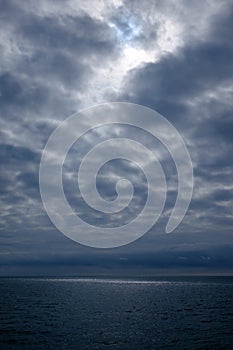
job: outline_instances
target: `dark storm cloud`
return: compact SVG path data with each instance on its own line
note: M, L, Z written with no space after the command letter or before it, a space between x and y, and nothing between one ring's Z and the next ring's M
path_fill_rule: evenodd
M56 84L62 83L65 87L82 89L82 84L85 85L84 79L88 79L94 66L102 56L106 57L110 53L114 51L113 38L107 26L100 22L95 21L89 17L66 17L65 19L43 18L30 18L22 24L20 26L19 30L29 48L33 47L34 52L27 63L27 73L33 76L38 76L38 73L46 75L48 79ZM25 61L22 64L19 68L24 68Z
M82 267L115 269L136 268L172 268L176 269L194 267L233 269L232 253L232 181L233 123L232 108L233 48L232 44L233 36L232 28L233 14L230 2L224 3L225 11L212 17L206 32L194 33L198 26L191 16L202 3L197 2L173 4L174 18L178 11L188 29L183 38L183 43L178 49L160 56L157 62L140 64L125 75L123 89L115 92L115 100L134 102L150 107L165 115L179 130L187 142L194 164L195 183L194 196L188 214L174 236L162 236L169 212L174 204L177 182L174 166L168 158L162 162L170 184L164 216L159 224L157 231L153 230L133 245L109 251L98 251L80 246L66 238L53 227L43 209L39 194L38 171L42 149L51 133L59 122L80 108L83 99L88 99L95 74L102 76L102 69L121 55L122 45L133 44L142 49L156 46L159 34L159 20L149 21L151 13L149 1L141 9L139 2L134 11L131 2L125 3L109 15L107 11L101 19L82 10L76 12L59 10L60 2L32 2L6 1L0 0L1 49L0 76L1 140L0 150L1 164L1 251L0 256L3 268L1 274L8 265L17 271L17 266L48 269L52 266L68 266L67 271L81 271ZM114 225L114 221L126 222L140 210L146 199L146 179L122 160L115 164L109 164L97 177L97 186L103 198L112 199L116 196L115 181L110 174L117 174L121 177L135 177L135 194L133 204L125 213L104 219L98 212L90 213L75 191L76 177L71 182L67 176L75 170L65 163L64 178L65 190L74 209L88 221L100 225ZM104 140L105 135L115 137L113 130L97 130L92 142ZM161 2L155 7L173 18L169 3ZM134 139L141 137L134 129L127 133ZM98 86L93 87L93 97L103 86L101 80ZM78 157L85 153L90 145L86 142ZM151 145L150 137L144 136L145 145ZM128 136L118 129L119 136ZM192 34L189 28L193 22ZM139 29L142 22L144 30Z
M112 32L108 25L85 14L49 16L40 14L32 10L32 1L28 5L13 1L1 1L1 30L5 40L1 42L3 52L1 64L0 85L1 120L2 129L1 148L1 205L3 209L1 220L1 227L5 230L22 231L27 226L44 226L43 211L39 193L38 172L42 148L56 125L56 119L68 117L78 103L78 98L71 97L73 88L76 93L83 91L84 87L97 63L102 58L107 60L110 55L115 54L114 37Z
M188 104L190 100L203 94L205 91L212 90L223 83L227 84L232 82L233 68L232 64L233 56L233 50L230 40L228 46L220 41L218 42L207 42L201 44L197 43L193 45L189 44L177 55L170 54L161 61L157 63L151 63L140 69L132 72L132 76L126 88L130 93L127 98L138 103L146 102L146 105L151 107L166 115L170 120L176 123L179 115L183 122L189 118L190 108ZM197 118L192 121L195 123Z
M113 273L139 275L149 273L167 271L175 273L191 271L202 273L227 272L232 270L233 263L232 256L232 246L226 245L207 247L203 247L197 250L195 247L186 249L178 249L168 250L165 248L155 252L151 250L137 252L133 250L129 251L126 249L118 249L110 252L93 250L83 247L78 247L74 244L69 244L57 236L56 243L53 247L53 253L48 254L47 249L42 252L34 251L34 247L28 246L27 241L18 243L18 249L17 253L12 252L11 256L7 255L2 256L1 273L4 274L4 269L13 267L14 271L21 271L38 272L37 269L42 273L49 274L54 273L64 273L70 275L77 275L99 273L111 274ZM24 251L25 248L29 249L34 255L28 254L28 251ZM46 241L50 242L50 235L48 232ZM59 242L63 248L59 251Z
M37 170L37 164L40 158L40 154L33 151L24 147L18 147L11 145L4 144L0 144L1 169L1 176L3 183L1 181L1 190L6 193L7 191L9 196L12 194L8 191L8 187L3 186L4 181L9 184L11 183L14 189L18 181L22 181L25 185L25 190L32 188L34 189L38 189L38 180L35 179L38 177Z
M40 201L38 178L38 165L40 157L39 153L25 147L2 144L0 145L1 171L1 206L2 208L0 218L0 226L3 231L9 232L9 230L18 231L17 226L20 227L30 221L30 209L37 205ZM37 215L41 214L39 205Z
M187 219L192 215L198 222L201 216L213 226L214 230L232 227L231 211L232 205L232 197L229 193L232 189L232 174L233 170L232 159L232 139L233 131L232 127L233 119L232 108L233 58L232 33L233 9L229 7L228 11L222 16L213 18L207 39L189 42L177 53L168 55L158 62L146 64L142 67L131 72L126 83L125 94L122 98L138 103L147 105L165 115L178 129L188 141L189 148L194 162L194 171L195 177L194 196Z
M31 10L31 2L28 7L13 1L9 2L1 1L1 22L2 32L6 37L3 48L3 57L8 57L1 62L2 72L0 77L1 97L1 103L8 118L20 113L17 118L25 119L25 109L32 114L37 114L36 119L41 114L49 114L61 118L70 114L76 107L78 100L72 97L72 90L79 93L85 90L93 70L102 58L106 61L111 55L115 55L114 34L108 25L85 14L50 16L42 16ZM13 55L8 54L13 44Z
M82 197L77 185L77 172L73 171L71 180L71 178L69 171L66 175L64 171L63 177L64 191L74 211L77 212L82 219L91 224L103 227L112 227L126 224L139 215L143 208L147 199L147 181L145 175L138 166L132 166L130 162L123 159L117 159L107 163L102 167L97 175L96 182L96 186L100 196L106 200L111 201L117 198L116 184L121 178L128 179L132 183L134 190L133 197L128 206L118 213L106 214L91 208Z
M174 54L169 54L158 62L146 64L140 69L131 72L125 89L126 93L125 97L138 103L143 103L154 108L164 114L176 124L179 114L183 123L187 118L191 123L190 112L192 112L189 105L190 100L200 96L206 91L212 91L222 84L232 84L233 70L232 61L233 59L232 34L233 9L230 5L226 14L213 18L210 30L207 39L194 40L186 43L184 47ZM192 116L196 124L198 118Z

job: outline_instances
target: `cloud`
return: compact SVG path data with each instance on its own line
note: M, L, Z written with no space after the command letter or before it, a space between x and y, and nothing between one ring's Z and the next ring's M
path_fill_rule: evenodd
M133 266L168 267L197 266L229 268L233 266L226 244L231 246L232 214L232 141L233 121L232 117L233 67L232 25L233 9L228 1L195 1L188 4L184 1L112 1L111 4L104 1L66 2L66 6L60 1L28 1L27 5L16 1L1 1L0 78L1 132L1 238L2 254L0 258L7 265L28 264L36 252L37 256L35 264L72 264L80 266L90 265L93 270L95 265L122 267L118 258L125 252L121 263ZM165 149L149 137L135 129L123 130L120 126L116 129L100 128L85 136L82 147L73 147L65 163L63 179L67 196L74 209L87 219L100 225L112 225L120 221L126 222L141 210L146 198L146 183L144 175L125 161L110 162L98 173L97 184L100 194L106 199L113 199L116 195L116 178L125 177L131 179L135 187L134 197L128 209L114 216L102 216L99 212L90 210L80 198L73 175L83 154L97 142L103 141L110 137L126 136L143 142L147 147L157 150L167 177L169 190L165 210L157 229L150 232L134 246L124 248L112 258L106 253L95 253L70 241L55 230L43 210L38 188L38 170L42 151L50 134L61 121L81 108L110 100L134 102L153 108L168 118L183 136L189 148L194 166L195 182L194 195L189 212L174 236L161 237L176 196L177 182L175 167ZM213 240L219 244L219 248L213 247ZM72 158L78 148L78 153L73 163ZM168 248L176 249L174 256ZM103 265L99 261L105 256ZM154 253L162 250L155 258ZM53 245L54 255L50 256ZM59 253L64 248L64 255Z
M171 53L157 62L152 62L132 71L125 81L125 90L119 99L126 99L141 104L145 104L165 115L181 132L187 142L193 160L195 177L194 196L191 207L186 219L189 223L189 230L216 231L216 236L224 229L229 230L232 225L232 201L228 194L232 187L231 175L233 170L231 161L232 145L232 98L231 100L233 76L232 64L233 56L231 27L233 10L228 6L228 10L212 18L207 33L201 38L197 38L187 42L178 52ZM218 197L220 192L222 196L220 201Z

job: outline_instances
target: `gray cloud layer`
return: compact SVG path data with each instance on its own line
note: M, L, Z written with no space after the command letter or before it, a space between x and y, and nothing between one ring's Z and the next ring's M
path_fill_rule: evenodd
M0 74L1 156L1 250L2 274L13 273L32 264L37 272L47 269L52 272L51 266L68 266L66 272L70 269L77 272L88 266L89 271L114 268L178 269L232 270L233 185L232 181L233 123L232 111L233 103L233 58L232 33L233 9L229 1L192 1L188 4L184 1L144 2L134 1L94 1L81 2L67 1L66 6L60 1L28 1L27 5L22 2L1 0L0 4L1 50ZM167 236L163 234L170 209L174 203L177 180L174 167L169 158L164 157L163 166L168 175L170 189L164 214L157 227L133 245L110 251L97 251L80 246L64 237L52 226L43 209L38 188L38 172L41 153L49 136L58 124L72 113L86 107L111 100L133 102L153 108L168 118L183 136L189 148L194 165L195 183L193 199L188 214L174 235ZM91 213L84 204L77 201L78 195L74 195L74 182L69 180L69 174L75 170L71 155L75 152L75 146L67 160L67 172L64 176L65 189L71 204L90 220L105 225L108 218ZM110 164L99 174L98 183L101 194L111 199L116 193L109 174L117 172L121 175L132 177L132 168L124 162ZM133 205L140 209L145 199L145 179L138 171L135 182L136 187ZM83 145L83 152L97 142L114 135L114 131L107 129L93 132ZM147 136L138 134L136 130L128 130L123 136L142 137L151 145ZM124 215L126 222L131 213L130 208Z

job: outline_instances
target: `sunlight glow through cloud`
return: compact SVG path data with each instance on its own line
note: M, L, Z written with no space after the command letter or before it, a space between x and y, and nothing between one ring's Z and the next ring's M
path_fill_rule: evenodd
M83 107L87 107L95 103L105 102L106 96L113 94L118 94L124 85L124 80L131 69L135 69L146 63L153 63L158 61L166 54L174 52L182 43L181 32L179 24L161 15L158 14L153 17L152 29L154 27L158 28L155 39L151 41L150 45L144 46L142 38L145 36L149 35L147 25L147 23L141 21L140 25L137 25L137 18L122 18L127 24L127 32L117 26L115 23L109 22L109 25L115 32L118 43L119 52L115 60L111 61L104 67L98 67L98 70L92 80L92 83L86 96L88 96Z

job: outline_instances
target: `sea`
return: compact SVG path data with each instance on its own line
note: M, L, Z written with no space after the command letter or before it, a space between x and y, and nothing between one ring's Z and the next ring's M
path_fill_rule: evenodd
M105 277L67 278L54 277L46 278L0 278L0 349L97 349L120 349L124 350L163 349L233 349L233 277L196 277L116 278Z

